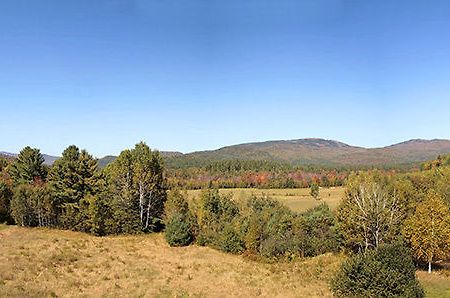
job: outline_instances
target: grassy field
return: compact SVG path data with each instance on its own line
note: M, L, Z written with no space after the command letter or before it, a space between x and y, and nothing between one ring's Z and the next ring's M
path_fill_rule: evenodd
M294 261L290 263L268 264L250 260L246 257L227 254L205 247L192 246L181 248L172 248L167 245L162 234L156 234L135 236L97 237L75 232L43 229L33 229L3 226L0 232L0 297L75 296L178 297L182 296L213 297L238 296L289 297L329 297L328 281L342 260L342 256L327 254L304 261Z
M227 254L205 247L192 246L180 248L172 248L167 245L162 234L156 234L133 236L97 237L75 232L45 229L34 229L0 225L0 297L82 296L109 297L123 296L130 297L219 297L239 296L284 297L331 297L328 282L344 258L342 255L325 254L314 258L283 263L269 264L251 260L247 257ZM428 297L450 297L450 278L442 273L436 272L429 274L423 271L418 271L418 276L426 292Z
M232 194L236 200L245 200L253 195L260 196L268 196L278 200L294 211L302 212L314 207L324 202L328 204L331 209L335 209L338 205L344 194L344 188L340 187L333 187L329 188L320 188L320 198L317 200L310 195L310 188L296 189L252 189L246 188L224 189L220 189L220 193L225 194ZM201 190L188 190L187 193L190 199L200 196Z

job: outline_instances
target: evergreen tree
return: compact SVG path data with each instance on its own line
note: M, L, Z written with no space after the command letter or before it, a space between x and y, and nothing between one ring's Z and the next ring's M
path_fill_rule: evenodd
M0 181L0 223L13 223L13 220L11 216L10 204L13 194L13 193L10 186L6 183L4 181Z
M30 183L36 180L44 181L46 179L47 171L44 165L44 158L38 149L27 146L23 149L20 152L13 164L10 170L11 177L16 184L25 183Z
M81 150L73 145L65 149L60 159L55 162L49 174L49 184L56 201L59 211L63 216L62 221L65 228L75 229L78 223L77 214L79 207L79 202L86 196L90 194L94 194L98 189L97 181L99 177L97 172L97 161L89 154L85 150Z
M319 185L315 182L311 184L310 189L310 193L313 198L318 199L319 195Z

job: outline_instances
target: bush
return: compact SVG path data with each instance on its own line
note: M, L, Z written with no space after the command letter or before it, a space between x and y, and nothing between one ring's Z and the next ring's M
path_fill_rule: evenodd
M306 235L304 246L304 256L314 256L322 254L326 252L338 252L341 246L341 239L340 235L337 231L335 218L328 205L323 202L321 205L309 210L303 214L303 228Z
M9 185L5 183L2 181L0 181L0 223L4 223L13 224L14 220L12 219L11 214L10 205L13 194Z
M226 224L223 229L219 237L218 245L219 249L226 252L233 253L239 253L243 251L244 249L244 243L239 234L235 229L233 225L231 224Z
M186 216L183 214L175 213L167 220L165 230L165 236L166 240L170 246L185 246L190 244L193 240L193 235L190 224L186 219Z
M365 254L359 254L351 257L343 263L340 270L332 281L331 288L334 294L339 297L424 297L424 293L422 288L416 278L415 273L415 267L408 250L403 246L399 244L383 245L376 250L370 251Z
M238 217L239 219L240 211L236 203L228 196L224 196L219 194L218 190L209 190L204 192L203 192L198 202L196 202L196 215L198 223L199 233L197 239L197 244L210 246L227 251L230 247L226 243L234 238L231 231L226 226L231 223ZM228 235L223 235L225 229Z
M194 220L189 208L188 202L182 194L176 190L170 193L165 205L165 237L170 246L185 246L190 244L195 239L194 230Z

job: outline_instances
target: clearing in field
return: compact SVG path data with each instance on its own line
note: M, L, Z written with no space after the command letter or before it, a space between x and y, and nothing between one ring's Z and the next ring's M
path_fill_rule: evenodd
M329 188L320 188L320 194L319 199L314 199L310 194L310 188L292 189L267 189L245 188L221 189L219 190L221 194L232 194L234 199L238 201L242 201L254 196L267 196L280 201L282 203L294 211L303 212L319 205L322 203L328 204L331 209L335 210L339 204L344 194L344 187L331 187ZM187 190L188 198L192 199L200 196L202 190Z

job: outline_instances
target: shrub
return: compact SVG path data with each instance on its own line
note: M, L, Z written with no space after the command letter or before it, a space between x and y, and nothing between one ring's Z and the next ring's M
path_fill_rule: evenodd
M233 253L239 253L243 251L244 249L244 242L235 228L232 224L225 224L225 225L219 237L217 245L222 251Z
M8 184L7 184L2 181L0 181L0 223L6 223L10 224L14 223L14 221L11 216L11 210L10 205L13 194Z
M166 240L170 246L185 246L190 244L193 240L193 236L190 224L186 219L186 215L178 213L174 213L166 222L165 232L165 236Z
M185 246L190 244L194 239L194 220L189 208L188 202L182 194L178 191L172 191L170 194L165 204L165 237L170 246Z
M304 250L304 256L314 256L322 254L326 252L338 252L341 246L341 239L340 235L337 231L335 218L328 205L323 202L321 205L309 210L303 214L303 228L306 235L309 235L305 237Z
M354 255L342 264L341 268L332 281L331 288L334 294L339 297L423 297L424 293L422 288L416 278L415 273L415 268L409 252L405 247L399 244L392 244L390 245L382 245L377 250L369 251L365 254Z
M198 202L196 202L196 215L198 224L199 232L197 240L197 244L202 245L208 245L220 249L227 246L224 242L227 237L232 237L231 232L228 230L229 235L225 236L222 235L227 224L229 224L239 217L240 211L236 203L232 200L230 196L224 196L219 194L218 190L209 190L204 192L203 192Z

